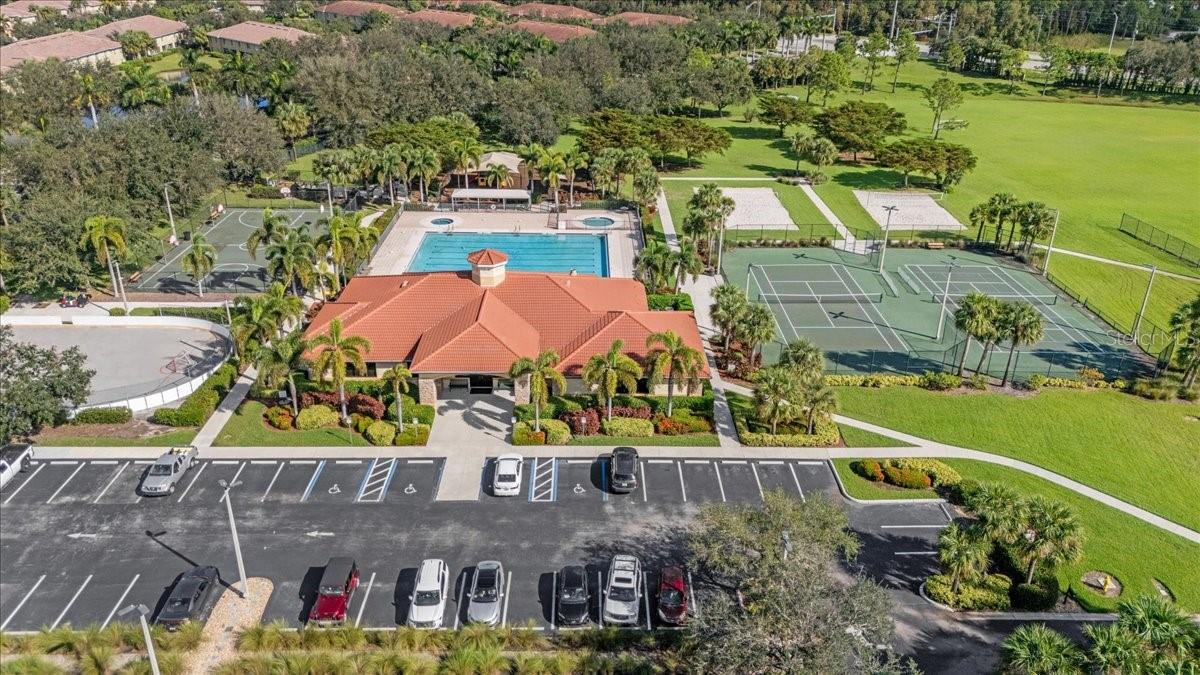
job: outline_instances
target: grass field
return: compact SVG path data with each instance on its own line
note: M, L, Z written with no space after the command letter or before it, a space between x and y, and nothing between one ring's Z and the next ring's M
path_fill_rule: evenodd
M1089 498L1020 471L988 463L968 460L945 460L966 478L1006 484L1025 494L1040 494L1069 504L1079 517L1086 533L1083 559L1078 563L1062 567L1059 575L1065 589L1068 585L1090 610L1110 612L1121 599L1156 593L1151 579L1155 578L1166 584L1182 607L1189 612L1200 612L1200 567L1194 563L1200 558L1200 547ZM926 491L904 491L884 489L854 474L849 468L850 460L835 460L835 466L848 492L857 499L905 498L926 498ZM1115 575L1125 589L1120 599L1109 599L1094 593L1080 582L1080 576L1090 570L1102 570Z
M38 441L40 445L55 447L153 447L160 446L165 448L173 446L189 444L195 436L198 430L194 428L179 428L157 436L131 438L115 436L60 435L56 434L42 437Z
M182 56L182 51L174 51L149 62L151 73L158 74L176 72L182 70L181 60ZM206 54L200 57L200 61L206 63L214 70L219 70L222 64L221 58L211 54Z
M652 437L619 437L599 435L574 437L568 444L574 446L654 446L693 447L716 447L721 445L716 434L695 434L675 436L656 435Z
M1188 418L1200 416L1200 404L1153 402L1115 391L1044 390L1028 398L988 393L970 394L946 394L908 387L876 389L839 387L837 392L843 414L925 438L1020 459L1074 479L1193 529L1200 529L1200 511L1197 507L1195 477L1200 470L1197 434L1199 422Z
M219 434L214 444L216 446L273 446L277 447L320 446L367 446L371 445L359 435L346 428L327 428L308 431L282 431L270 428L262 420L266 408L262 403L255 401L245 401L237 410Z

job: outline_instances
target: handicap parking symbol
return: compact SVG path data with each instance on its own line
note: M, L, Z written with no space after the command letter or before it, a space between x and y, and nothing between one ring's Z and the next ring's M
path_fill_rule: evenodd
M404 494L409 495L416 494L417 490L411 482L404 489Z
M340 494L341 490L338 484L334 483L328 490L328 493L332 495Z
M581 495L585 493L585 489L580 483L576 483L575 487L573 488L573 492L577 495Z

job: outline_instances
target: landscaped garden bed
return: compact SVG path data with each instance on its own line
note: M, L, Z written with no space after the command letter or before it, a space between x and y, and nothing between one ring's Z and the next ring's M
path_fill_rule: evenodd
M833 447L842 445L841 433L837 425L826 415L817 416L811 434L804 420L790 421L778 424L774 430L756 415L754 398L731 392L727 392L727 400L734 418L739 438L743 445L754 447Z
M516 405L514 411L517 423L513 431L513 445L609 445L718 446L719 440L714 432L713 413L714 398L710 391L701 396L676 396L672 397L671 416L667 416L667 396L619 395L614 397L611 415L602 399L592 395L571 395L551 397L540 409L541 419L534 423L535 407L531 404Z

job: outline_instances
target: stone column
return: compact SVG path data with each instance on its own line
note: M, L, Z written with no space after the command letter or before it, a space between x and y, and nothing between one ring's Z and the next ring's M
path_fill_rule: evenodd
M436 407L438 399L437 379L425 376L419 376L418 380L419 402L423 405L431 405Z
M530 402L530 376L526 375L518 378L514 382L514 397L516 405L527 404Z

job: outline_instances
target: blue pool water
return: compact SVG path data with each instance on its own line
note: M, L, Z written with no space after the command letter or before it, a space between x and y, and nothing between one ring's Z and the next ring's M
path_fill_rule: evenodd
M508 270L570 273L573 269L582 274L608 277L608 260L605 237L582 234L560 235L556 234L464 233L426 233L409 268L410 272L469 270L470 266L466 259L470 252L485 248L500 250L509 256Z

